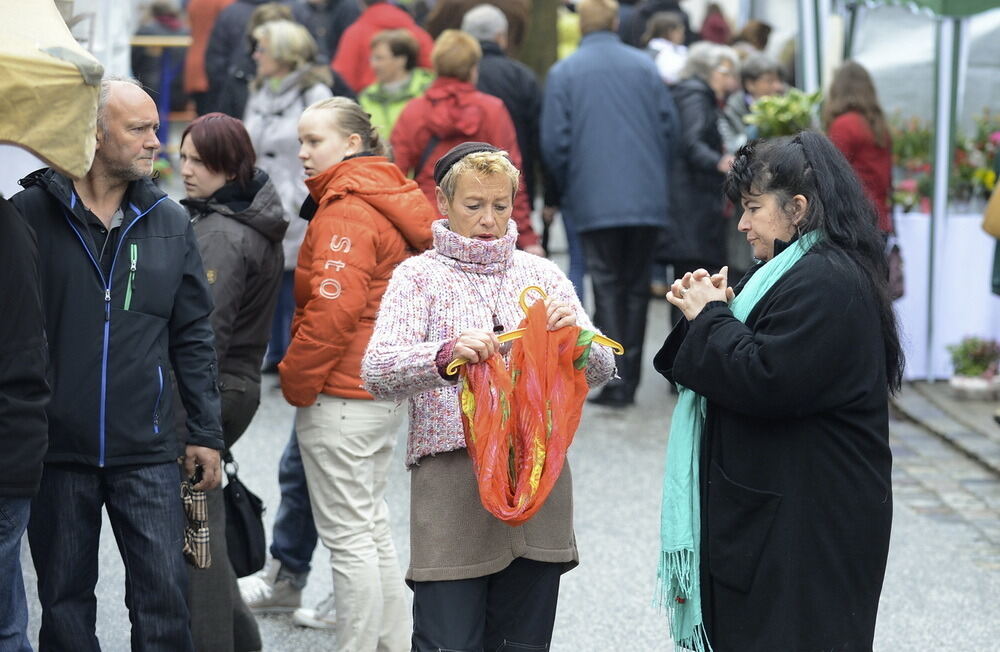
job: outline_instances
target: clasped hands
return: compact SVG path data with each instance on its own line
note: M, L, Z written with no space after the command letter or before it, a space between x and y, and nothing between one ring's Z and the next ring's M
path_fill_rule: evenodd
M692 272L688 272L681 278L674 281L666 296L667 301L681 310L685 318L690 321L696 318L708 303L718 301L730 302L735 296L733 289L728 286L728 266L724 266L718 274L710 275L707 270L700 268Z
M501 345L495 333L485 330L475 329L463 331L457 339L454 350L454 357L466 359L470 363L483 362L500 350ZM576 310L568 302L549 296L544 301L547 314L547 329L551 331L568 326L577 326Z

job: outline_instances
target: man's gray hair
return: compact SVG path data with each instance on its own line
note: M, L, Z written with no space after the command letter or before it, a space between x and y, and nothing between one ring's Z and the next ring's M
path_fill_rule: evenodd
M740 70L740 59L736 51L731 47L704 41L693 44L689 49L686 63L680 74L680 79L687 79L695 76L707 82L713 71L725 62L731 63L733 73L738 75Z
M740 71L742 84L745 86L747 82L753 82L768 74L772 74L776 75L780 78L783 73L783 69L779 62L770 56L764 53L755 53L750 55L743 61Z
M103 78L101 82L96 117L97 126L103 135L107 137L108 131L106 120L106 112L110 94L110 89L112 84L118 82L131 84L139 88L144 90L142 84L134 78L124 76L112 75Z
M508 32L509 24L505 14L497 6L490 4L481 4L472 8L464 15L461 25L461 30L481 41L496 41L497 36Z

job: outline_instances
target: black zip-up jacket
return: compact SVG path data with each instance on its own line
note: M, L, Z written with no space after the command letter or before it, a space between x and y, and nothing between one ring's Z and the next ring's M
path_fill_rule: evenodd
M39 289L39 265L35 236L11 203L0 196L0 433L0 457L3 461L3 472L0 476L0 497L29 497L35 494L40 480L47 441L47 427L45 409L50 393L46 378L47 356L42 307Z
M210 318L212 303L194 233L186 212L146 178L130 183L123 204L125 216L116 239L109 277L101 270L87 223L88 213L67 177L45 168L20 181L25 189L11 199L37 233L41 272L41 284L51 362L50 383L53 393L47 413L49 421L49 447L45 462L69 462L101 467L168 462L179 454L169 373L174 371L187 415L188 443L218 449L223 448L216 362Z

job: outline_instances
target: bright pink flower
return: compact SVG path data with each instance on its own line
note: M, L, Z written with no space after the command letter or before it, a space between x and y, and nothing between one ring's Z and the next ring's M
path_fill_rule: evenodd
M1000 146L1000 131L996 131L991 134L989 138L990 142L996 145Z

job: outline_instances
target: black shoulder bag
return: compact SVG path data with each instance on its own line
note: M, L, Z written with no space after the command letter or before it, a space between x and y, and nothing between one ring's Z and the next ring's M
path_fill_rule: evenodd
M238 466L228 449L223 456L225 471L228 481L223 491L226 513L226 529L227 549L230 561L237 577L249 576L264 567L266 557L266 539L262 517L264 510L263 502L238 479Z

